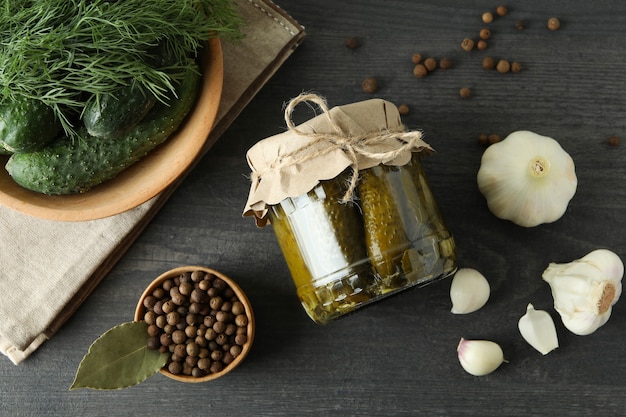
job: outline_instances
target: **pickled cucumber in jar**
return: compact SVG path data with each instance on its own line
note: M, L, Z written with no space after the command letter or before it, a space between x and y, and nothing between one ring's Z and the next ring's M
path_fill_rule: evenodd
M445 225L425 177L418 156L413 154L412 161L403 167L379 165L362 171L357 189L363 213L367 253L383 285L383 291L392 291L404 286L418 284L452 273L455 268L454 242Z
M401 269L402 254L408 249L409 241L401 219L396 200L390 188L388 177L393 171L398 171L398 167L379 165L361 171L357 189L362 210L367 253L378 276L382 281L386 290L391 290L400 287L404 279Z
M270 208L269 214L271 223L296 287L298 296L309 316L318 323L326 323L357 308L371 299L376 293L376 280L372 272L365 247L364 230L358 207L354 204L340 202L346 190L346 173L334 179L323 181L308 193L294 198L288 198Z

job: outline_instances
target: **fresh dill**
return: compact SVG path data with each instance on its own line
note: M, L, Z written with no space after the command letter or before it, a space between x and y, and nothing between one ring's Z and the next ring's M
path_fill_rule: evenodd
M72 134L74 125L87 101L104 94L109 94L135 80L162 100L171 92L189 64L189 58L194 57L210 37L239 38L242 20L231 0L4 0L0 6L0 100L10 100L18 95L39 99L52 107L67 133ZM158 60L163 53L172 58L164 62Z

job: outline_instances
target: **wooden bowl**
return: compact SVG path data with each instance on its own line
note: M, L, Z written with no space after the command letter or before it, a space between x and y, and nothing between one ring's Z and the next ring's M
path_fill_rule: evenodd
M202 90L194 108L178 131L163 144L114 178L82 194L55 196L46 195L28 190L15 183L5 169L0 169L0 204L25 214L44 219L60 221L84 221L98 219L118 214L139 206L163 191L182 175L202 150L217 115L223 86L223 59L220 39L214 38L208 41L208 53L203 53L201 58L203 71ZM9 156L0 156L0 164L4 167Z
M249 352L253 342L255 331L255 321L253 312L250 301L240 287L232 279L217 271L203 266L182 266L168 271L162 274L158 277L145 289L138 302L135 312L134 321L139 321L143 320L146 309L143 302L145 298L149 295L166 280L175 278L187 272L191 272L199 270L207 273L211 273L225 282L232 290L240 302L244 305L247 318L247 341L243 344L241 353L231 362L218 372L210 373L201 377L196 377L188 375L174 374L168 371L167 367L161 368L160 373L172 379L183 382L192 383L197 383L204 382L216 379L228 373L237 367L245 358Z

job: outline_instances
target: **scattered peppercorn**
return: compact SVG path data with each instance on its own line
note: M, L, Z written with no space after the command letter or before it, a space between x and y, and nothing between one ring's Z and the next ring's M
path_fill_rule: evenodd
M492 23L494 19L493 13L489 12L485 12L482 16L482 21L487 24Z
M488 142L489 144L493 144L501 141L501 137L497 134L492 134L488 135Z
M483 133L478 136L478 142L482 145L487 145L488 143L488 135Z
M419 64L422 60L422 55L418 53L414 53L411 58L412 62L415 64Z
M359 47L360 46L360 42L358 38L354 37L350 37L345 40L344 44L347 48L351 49L355 49Z
M437 65L437 63L436 59L430 57L426 59L425 58L424 65L428 71L432 71L436 69Z
M521 30L525 29L525 22L522 20L518 20L515 25L515 26L517 30Z
M460 96L465 99L470 97L471 95L471 89L467 87L462 87L459 91Z
M560 27L560 22L558 18L554 17L548 19L547 26L549 30L554 31L558 30Z
M479 33L479 37L484 40L490 39L491 33L490 29L486 28L482 28Z
M515 61L511 63L511 70L513 73L517 73L521 71L522 70L522 66L520 62L516 61Z
M609 138L608 143L612 146L618 146L619 144L619 137L615 135L613 135Z
M495 68L495 61L493 57L488 56L484 58L483 57L482 65L483 69L487 70L491 70Z
M376 79L373 77L368 77L363 80L362 84L362 88L365 93L372 93L376 92L378 88L378 84Z
M477 42L476 46L478 50L483 50L487 49L488 45L486 41L481 39Z
M511 64L506 60L503 59L499 60L496 66L497 71L500 73L505 73L509 72L511 68Z
M475 44L474 40L473 40L469 38L464 38L461 44L461 48L465 51L470 51L474 48Z
M440 60L439 65L440 68L446 70L446 69L450 69L453 65L452 59L445 57Z
M144 301L145 311L144 320L148 319L156 323L148 326L148 335L147 348L171 353L166 369L173 374L199 377L221 371L238 355L242 353L242 348L248 341L247 331L248 321L244 306L232 290L224 281L212 274L196 271L194 273L174 278L171 283L163 284L170 291L154 291L152 297L155 293L161 297L156 302L152 300ZM170 297L177 296L180 302L175 304ZM164 308L156 313L155 308L160 303ZM191 299L202 299L196 303Z
M501 5L496 8L496 14L501 17L506 15L508 12L508 8L505 6Z
M398 111L401 116L403 116L408 114L410 110L408 105L404 104L402 104L398 106Z
M428 70L426 68L423 64L418 64L414 67L413 71L413 75L417 78L421 78L427 75L428 74Z

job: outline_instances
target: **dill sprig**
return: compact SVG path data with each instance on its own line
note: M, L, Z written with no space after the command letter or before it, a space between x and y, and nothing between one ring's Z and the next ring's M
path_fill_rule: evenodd
M18 94L41 100L52 107L67 133L73 134L73 122L89 100L112 92L128 84L134 79L162 100L167 97L189 65L189 58L195 56L206 40L213 36L239 38L242 20L230 0L4 0L0 5L0 77L0 92L3 99L13 99ZM164 63L158 61L159 48L165 48L172 62Z

